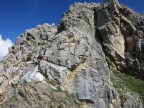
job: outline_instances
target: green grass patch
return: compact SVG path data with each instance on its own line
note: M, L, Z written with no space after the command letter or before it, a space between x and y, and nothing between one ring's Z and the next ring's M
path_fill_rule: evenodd
M56 89L56 91L60 92L64 92L63 91L60 86L57 86Z
M115 88L118 90L116 91L120 92L120 90L131 90L129 91L134 92L139 95L143 103L144 103L144 81L139 79L137 79L131 76L124 73L122 73L118 71L114 70L113 72L112 70L113 74L111 75L111 79ZM126 101L126 97L124 96L119 93L119 94L120 94L120 99L121 97L122 101Z
M63 92L65 94L66 98L66 99L70 99L71 97L71 96L68 91L63 90L65 91L63 91L60 86L59 86L52 80L46 80L47 83L52 85L56 87L56 89L52 91L57 92Z
M35 85L36 84L42 83L42 81L35 81Z
M69 91L63 91L68 99L72 97L71 96L68 92Z
M47 83L52 85L55 86L56 86L56 83L52 80L46 80Z

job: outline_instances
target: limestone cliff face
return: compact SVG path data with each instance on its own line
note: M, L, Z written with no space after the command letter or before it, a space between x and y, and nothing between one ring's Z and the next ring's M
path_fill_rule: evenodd
M69 108L117 108L121 108L121 104L118 92L114 88L110 80L110 68L115 68L121 71L125 71L142 79L143 79L143 36L144 16L137 14L128 8L119 4L117 0L105 0L103 4L95 3L76 3L70 7L66 13L63 16L58 27L46 24L37 26L38 27L28 30L19 36L17 42L9 49L9 53L0 63L0 100L2 108ZM131 107L136 108L142 108L142 104L138 96L132 95L134 96L130 96L129 102L124 103L123 108Z
M127 6L120 5L115 1L110 1L112 2L107 2L103 4L104 5L99 8L98 8L96 12L97 18L97 29L100 35L100 37L102 41L105 53L107 57L107 60L110 66L116 67L119 70L124 71L132 75L134 75L142 79L144 78L143 69L143 44L143 38L144 34L143 33L144 19L144 15L141 15L136 13L132 10L126 7Z

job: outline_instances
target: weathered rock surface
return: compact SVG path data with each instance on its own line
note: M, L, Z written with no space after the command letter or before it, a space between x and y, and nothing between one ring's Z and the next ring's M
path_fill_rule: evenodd
M130 94L129 92L124 94L127 96L127 100L126 101L123 105L123 108L143 108L143 106L140 99L138 95L132 93Z
M143 49L144 43L143 36L144 16L137 14L128 8L119 4L117 0L105 0L103 4L91 3L76 3L70 7L61 20L58 28L55 26L46 24L40 25L35 28L28 30L23 34L18 37L18 41L9 49L9 53L0 63L0 99L2 108L51 108L49 107L58 108L69 108L67 107L75 108L79 107L84 108L121 108L121 105L119 95L111 83L110 78L110 72L108 65L122 71L127 70L128 73L143 79ZM73 99L67 100L64 91L66 91L73 96ZM124 106L124 108L128 107L129 100ZM141 104L141 101L133 101L137 104ZM60 91L63 93L56 93L53 91ZM134 97L130 97L131 101ZM137 108L137 106L132 107Z
M68 108L66 107L75 108L79 108L78 104L75 103L73 99L67 92L59 91L56 90L54 91L51 89L49 84L48 83L44 83L40 82L36 81L38 82L32 82L25 85L24 86L19 88L18 92L16 91L17 89L14 90L14 94L11 97L8 102L4 103L3 104L2 108Z
M101 42L104 48L105 53L107 57L107 60L110 66L114 67L121 71L123 71L142 79L144 78L143 67L143 38L144 34L143 33L144 15L138 14L136 13L132 10L126 7L126 6L121 5L120 6L116 0L112 0L109 2L107 2L98 8L96 8L96 14L97 18L96 22L97 32L99 33L101 40Z

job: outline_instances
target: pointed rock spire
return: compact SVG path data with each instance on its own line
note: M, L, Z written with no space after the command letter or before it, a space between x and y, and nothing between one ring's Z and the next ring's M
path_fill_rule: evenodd
M112 3L120 7L120 5L118 1L119 0L104 0L104 4L111 4Z

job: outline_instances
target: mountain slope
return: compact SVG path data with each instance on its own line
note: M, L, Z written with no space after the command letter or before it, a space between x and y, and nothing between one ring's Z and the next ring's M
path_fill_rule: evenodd
M76 107L85 108L125 108L129 107L138 108L142 108L142 104L139 96L132 92L128 92L134 95L130 96L124 101L120 98L121 94L117 88L115 89L110 79L110 74L112 69L118 70L134 76L137 78L143 79L143 36L144 16L136 13L125 6L121 5L115 0L105 0L103 4L95 3L76 3L70 6L68 10L63 16L58 27L46 24L38 26L29 30L19 36L17 42L9 49L9 53L0 63L0 93L1 107L4 108L46 108L44 107L53 108L65 108L69 107L78 108Z

